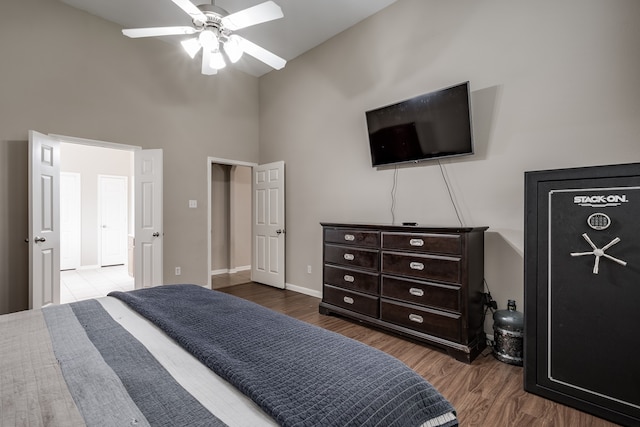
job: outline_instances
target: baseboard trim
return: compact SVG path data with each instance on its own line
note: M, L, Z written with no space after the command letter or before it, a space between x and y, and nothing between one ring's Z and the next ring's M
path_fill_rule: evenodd
M234 273L242 271L246 271L251 270L251 265L247 265L245 266L239 266L229 270L230 273Z
M322 294L320 291L316 291L305 287L303 287L288 283L285 283L285 289L289 290L310 296L322 299Z
M247 265L245 266L241 266L229 269L224 269L212 270L210 273L211 276L219 275L224 274L231 274L243 271L251 270L251 265Z

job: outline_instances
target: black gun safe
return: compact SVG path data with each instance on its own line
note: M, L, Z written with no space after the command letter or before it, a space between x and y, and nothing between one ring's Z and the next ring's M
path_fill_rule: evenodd
M525 390L623 425L640 426L640 163L530 172L525 172L525 305L524 384Z

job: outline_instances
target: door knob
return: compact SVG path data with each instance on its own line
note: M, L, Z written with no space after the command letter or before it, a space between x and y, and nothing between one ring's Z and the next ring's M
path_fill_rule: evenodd
M152 236L155 237L159 237L160 235L160 233L158 232L154 232Z
M36 236L34 240L36 244L37 243L42 242L46 242L46 238L42 237L40 237Z
M279 235L285 232L285 230L281 229L277 229L276 232L277 235Z

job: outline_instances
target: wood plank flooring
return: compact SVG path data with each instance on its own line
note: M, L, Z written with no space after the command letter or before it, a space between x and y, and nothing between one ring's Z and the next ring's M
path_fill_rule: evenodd
M487 349L470 365L459 362L439 350L409 341L391 334L338 317L319 315L318 310L319 299L288 290L281 290L254 283L248 283L217 289L224 292L238 296L298 319L344 335L386 352L401 360L435 386L456 407L461 427L481 426L486 427L537 426L560 427L609 427L617 425L524 391L522 383L523 368L505 364L496 360Z

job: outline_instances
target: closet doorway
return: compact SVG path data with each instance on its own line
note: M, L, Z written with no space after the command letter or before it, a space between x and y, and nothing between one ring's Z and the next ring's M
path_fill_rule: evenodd
M210 158L209 221L209 270L211 278L211 284L214 289L251 281L251 268L252 232L251 222L252 212L252 172L253 164Z

